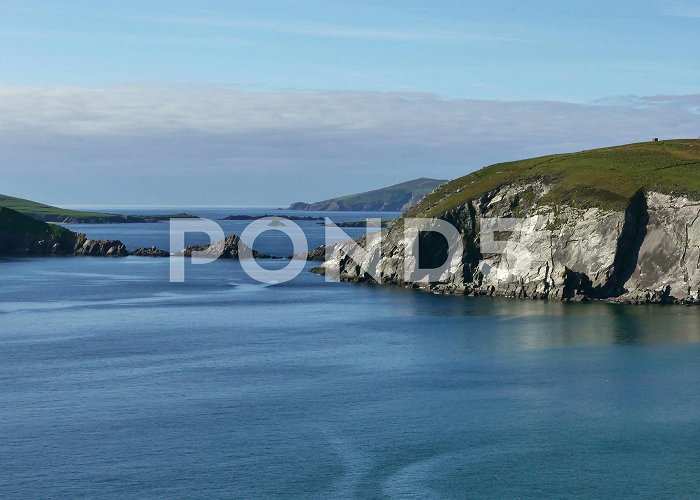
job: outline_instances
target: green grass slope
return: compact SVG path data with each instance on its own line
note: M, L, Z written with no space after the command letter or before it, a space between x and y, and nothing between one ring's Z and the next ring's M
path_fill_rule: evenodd
M171 218L190 218L194 216L185 213L161 215L125 215L109 213L69 210L24 199L0 194L0 207L8 208L43 222L68 223L145 223L165 221Z
M686 195L692 198L700 198L700 140L685 139L642 143L530 159L493 165L443 185L435 192L424 198L410 210L407 216L436 217L455 207L463 205L469 200L477 200L484 194L504 185L540 179L553 184L554 188L540 200L540 204L569 205L583 208L598 207L610 210L624 210L631 197L641 189Z
M53 239L65 234L69 234L72 232L60 225L45 223L28 216L17 211L6 207L0 207L0 232L9 235L29 235L37 239Z
M87 212L64 209L24 199L0 194L0 207L5 207L37 219L54 222L60 219L70 218L79 220L91 218L106 219L118 219L122 217L121 215L96 212Z
M45 223L6 207L0 207L0 255L31 255L68 254L73 253L78 235L69 230L57 225Z
M368 211L374 210L381 211L401 211L408 205L414 203L446 181L426 178L420 178L383 188L356 194L343 196L310 204L302 203L296 203L289 207L292 209L317 210Z

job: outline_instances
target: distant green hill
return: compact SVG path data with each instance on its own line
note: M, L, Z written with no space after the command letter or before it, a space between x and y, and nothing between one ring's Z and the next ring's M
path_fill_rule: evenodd
M288 209L297 210L322 211L390 211L400 212L405 210L417 202L424 196L448 181L425 178L420 178L384 188L362 193L335 198L314 203L308 203L298 202L291 205Z
M39 220L47 222L69 222L88 219L101 219L117 221L124 217L120 215L96 212L87 212L64 209L24 199L0 194L0 207L6 207Z
M554 206L598 207L613 210L624 210L635 193L641 189L654 190L659 192L683 194L700 199L700 140L686 139L640 143L573 153L553 155L493 165L445 184L415 205L407 215L422 217L440 216L453 208L464 205L468 200L478 200L485 194L501 186L540 179L554 187L537 202Z
M156 222L172 218L193 217L187 214L181 214L157 216L136 216L97 212L80 211L65 209L28 200L0 194L0 207L5 207L44 222L65 223L133 223Z

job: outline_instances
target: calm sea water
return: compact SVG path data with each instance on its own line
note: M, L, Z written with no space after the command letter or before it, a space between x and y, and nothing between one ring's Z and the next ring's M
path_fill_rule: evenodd
M336 223L359 221L368 218L390 219L398 217L400 213L388 212L315 212L282 210L274 208L214 208L148 209L122 208L117 207L116 213L136 215L164 215L183 212L216 221L227 234L240 234L251 221L229 221L221 219L229 215L270 216L327 217ZM131 250L144 246L154 245L164 250L169 250L169 224L165 222L142 224L74 224L65 226L75 231L86 233L93 239L119 239ZM293 250L292 242L283 232L271 231L262 234L256 241L256 249L275 256L289 256ZM324 221L312 221L299 220L292 223L299 227L305 236L310 250L325 243L326 230ZM200 233L187 234L186 245L199 245L209 243L208 236ZM354 238L365 234L365 228L341 228L349 237ZM296 228L287 222L289 232L296 233ZM331 242L339 238L330 238Z
M167 259L130 258L85 258L16 259L0 261L0 497L226 497L385 498L698 496L700 487L700 310L680 307L643 307L442 297L408 290L324 282L324 278L306 272L285 285L262 287L246 277L237 262L225 261L187 268L187 283L169 284ZM159 243L165 224L80 227L92 236L122 237L131 247ZM271 239L267 251L283 248Z

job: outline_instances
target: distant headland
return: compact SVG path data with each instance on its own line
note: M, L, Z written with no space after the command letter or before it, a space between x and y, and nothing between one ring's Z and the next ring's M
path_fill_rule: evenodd
M0 207L8 208L37 220L44 222L67 224L99 224L122 223L152 223L166 221L172 218L197 218L195 216L184 213L161 215L125 215L109 213L70 210L48 205L25 199L0 194Z
M447 181L428 178L421 178L371 191L335 198L313 203L296 202L289 206L289 210L326 211L357 211L402 212L415 204L426 195Z

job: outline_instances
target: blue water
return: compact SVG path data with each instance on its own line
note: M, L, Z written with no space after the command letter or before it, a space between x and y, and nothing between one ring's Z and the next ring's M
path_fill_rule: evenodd
M216 221L221 227L226 235L239 234L251 221L228 221L220 219L230 215L243 215L256 216L269 215L282 217L291 215L299 217L327 217L336 223L356 221L372 218L389 219L399 217L397 212L336 212L294 211L271 208L195 208L177 209L149 209L119 208L116 213L136 215L164 215L183 212ZM141 224L75 224L65 225L73 231L87 233L92 239L119 239L131 250L141 247L154 246L164 250L169 250L169 224L166 222ZM293 246L288 237L281 231L270 231L262 234L256 242L255 248L275 256L290 256L293 252ZM325 243L326 231L323 221L307 221L300 220L292 222L300 227L306 236L310 250ZM201 233L187 234L186 245L200 245L209 243L208 237ZM365 228L341 228L351 239L365 234ZM92 207L87 210L105 211L99 207ZM337 241L339 238L330 238L329 241ZM335 235L329 232L329 237Z
M325 282L324 278L307 272L285 285L263 287L246 277L236 261L188 267L186 283L168 283L168 260L130 257L17 259L0 261L0 497L197 497L410 498L698 496L700 480L700 311L690 307L643 307L447 297L400 289ZM146 234L137 225L99 226L130 237L139 246L161 230Z

